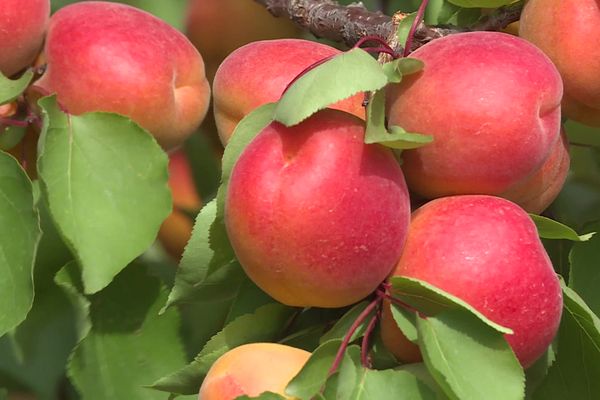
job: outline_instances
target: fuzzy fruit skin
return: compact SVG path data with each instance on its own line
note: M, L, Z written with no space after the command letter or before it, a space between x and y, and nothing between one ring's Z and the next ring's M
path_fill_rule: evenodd
M284 395L285 387L300 370L312 354L304 350L285 345L273 343L253 343L237 347L224 354L212 365L201 386L198 400L233 400L241 395L256 396L265 391L269 391L283 395L287 399L294 399Z
M167 253L177 260L181 259L184 250L191 236L194 222L183 210L193 213L197 212L201 207L201 200L196 190L190 165L184 150L181 149L174 152L169 155L169 187L171 191L174 209L162 224L158 234L158 238Z
M48 70L36 84L50 93L57 93L58 100L70 113L77 114L94 111L115 112L129 117L150 132L164 149L169 150L181 144L198 126L206 114L210 97L210 89L205 76L202 57L185 36L166 23L148 13L127 5L96 1L71 4L59 10L51 19L45 48Z
M186 33L190 40L203 55L206 65L207 75L211 81L219 65L234 50L248 43L256 41L298 36L299 30L292 21L285 18L277 18L273 16L262 6L258 4L253 0L189 0L186 16Z
M466 195L448 197L431 201L413 213L407 241L401 258L394 272L393 276L406 276L423 280L464 300L492 320L513 330L515 334L505 336L523 367L531 366L545 351L553 340L559 326L562 309L562 294L558 278L539 238L534 224L525 211L510 201L496 197L480 195ZM387 347L401 360L411 354L411 348L396 348L390 339L402 334L395 325L382 323L382 337Z
M354 303L374 291L391 271L400 256L410 217L409 197L401 169L391 151L381 146L364 144L364 121L338 110L323 110L296 126L289 128L274 122L262 131L246 148L232 171L225 208L225 221L229 237L239 261L250 278L267 293L282 303L293 306L340 307Z
M600 41L600 3L596 0L529 0L523 10L519 30L519 35L537 46L548 55L557 67L564 81L565 94L563 100L563 112L567 117L588 125L600 127L600 76L598 72L600 68L600 48L596 45L589 45Z
M544 166L560 141L560 106L562 87L560 75L548 58L539 50L522 39L506 34L494 32L473 32L452 35L433 41L413 52L410 56L425 61L424 70L405 79L388 92L388 116L390 125L398 125L410 131L433 135L435 142L421 148L403 152L403 168L410 189L427 199L457 194L487 194L505 197L519 203L521 199L510 197L510 192L522 185L542 168L552 170L551 166ZM554 198L549 198L545 202L527 210L531 212L541 212ZM536 197L541 195L532 187L526 197Z
M311 41L296 39L273 40L254 42L242 47L235 51L222 63L217 71L213 84L214 96L214 108L215 120L222 143L226 145L236 126L243 117L256 108L266 103L278 101L287 86L294 78L308 67L316 62L340 53L340 51L329 46ZM331 108L348 112L364 119L365 111L362 102L364 98L362 93L334 104Z
M0 11L0 72L9 77L31 64L37 54L41 49L50 14L50 0L2 0Z

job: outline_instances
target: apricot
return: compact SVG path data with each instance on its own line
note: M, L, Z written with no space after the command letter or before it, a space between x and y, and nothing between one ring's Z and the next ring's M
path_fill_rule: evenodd
M510 201L497 197L481 195L466 195L442 198L431 201L413 213L405 248L393 275L410 277L426 281L465 301L493 321L514 330L514 334L505 336L523 367L531 366L546 350L556 334L560 321L562 309L562 294L559 281L548 256L538 236L535 225L525 211ZM419 357L412 345L403 335L395 323L389 321L392 314L388 311L383 314L382 337L385 345L400 359L406 362L416 361Z
M284 345L272 343L253 343L237 347L224 354L212 365L203 382L199 394L199 400L233 400L241 395L256 396L265 391L269 391L283 395L287 399L293 399L284 394L285 387L300 370L307 361L311 354L307 351Z
M252 0L189 0L186 16L186 34L203 56L206 64L207 75L211 81L219 65L234 50L248 43L261 40L275 39L298 36L299 30L293 22L287 19L274 17L261 5Z
M281 39L275 40L254 42L242 47L235 51L222 63L217 71L213 84L214 108L215 120L222 143L226 145L236 126L242 118L254 109L266 103L278 101L287 86L294 78L308 67L316 62L340 53L337 49L326 45L310 41L297 39ZM365 111L362 105L364 97L362 93L341 101L330 107L348 112L364 119Z
M567 152L561 153L564 145L560 137L560 103L562 95L562 85L560 75L548 58L537 48L520 38L498 32L472 32L452 35L431 42L412 53L411 57L421 59L425 64L424 71L407 77L399 84L393 85L388 94L388 116L390 125L397 125L409 131L432 135L435 139L431 145L403 152L403 167L409 188L426 199L458 194L487 194L505 197L522 205L530 212L540 212L550 204L559 190L547 191L547 185L529 185L540 174L551 180L555 170L564 171L558 164L565 163ZM564 156L553 156L559 152ZM528 200L537 197L538 201Z
M173 205L173 210L163 223L158 234L158 239L167 253L177 260L180 259L187 244L191 236L194 222L191 216L198 212L201 206L201 200L196 190L190 165L184 150L181 149L174 152L169 155L169 187L172 193Z
M588 125L600 127L600 77L598 73L600 69L600 48L596 45L600 40L600 5L598 0L529 0L523 9L519 31L519 35L534 44L547 54L557 67L562 77L564 84L563 111L567 117Z
M210 89L205 76L202 57L185 36L166 23L148 13L130 6L110 2L88 1L70 5L61 9L51 17L45 48L47 70L36 85L49 93L56 93L58 100L67 111L75 115L93 111L102 111L118 113L129 117L150 132L164 149L169 150L181 144L198 126L206 114L210 96Z
M17 0L3 0L0 9L0 73L10 77L31 64L40 50L42 45L50 14L50 0L31 0L27 1Z
M399 258L408 226L410 209L409 198L401 169L392 152L381 145L364 145L364 122L355 116L337 110L325 109L297 125L289 128L274 122L261 131L242 153L231 174L225 207L225 222L230 241L239 261L250 278L263 290L278 301L292 306L342 307L353 303L372 293L391 271Z

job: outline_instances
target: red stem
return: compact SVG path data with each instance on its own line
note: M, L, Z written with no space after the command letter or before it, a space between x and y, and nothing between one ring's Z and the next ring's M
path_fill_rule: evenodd
M0 125L13 126L22 127L26 127L30 124L26 121L16 120L16 119L0 117Z
M331 375L336 372L341 362L346 349L353 335L358 328L365 320L368 316L377 306L381 300L381 298L377 297L366 307L356 319L347 332L339 348L333 363L327 375Z
M425 318L427 317L421 313L421 312L410 305L395 297L387 293L380 290L377 290L377 295L390 301L408 310L409 311L417 313L420 317Z
M297 75L293 78L293 80L288 83L281 95L282 96L286 93L291 86L300 78L308 72L336 56L338 54L334 54L334 55L329 56L318 61L310 65L303 70Z
M380 309L378 309L377 313L372 317L368 325L362 340L361 347L361 361L362 365L366 368L370 368L371 364L368 355L369 343L370 337L372 333L381 314Z
M421 4L417 12L417 14L410 29L404 49L403 56L406 57L410 54L413 40L415 32L422 20L427 6L428 4L428 0L422 0Z

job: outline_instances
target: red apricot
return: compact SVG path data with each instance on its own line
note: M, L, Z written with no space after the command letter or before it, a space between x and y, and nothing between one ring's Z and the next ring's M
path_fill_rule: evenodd
M393 275L411 277L425 281L465 301L493 321L514 330L514 335L506 335L507 340L524 368L532 365L546 350L556 334L560 321L562 309L562 293L558 279L547 254L538 236L535 225L526 212L512 202L497 197L477 195L447 197L431 201L413 213L405 248ZM394 322L382 322L382 337L386 346L403 361L412 362L419 358L412 343L398 336L403 335ZM393 318L388 311L383 319Z
M284 304L298 306L339 307L351 304L372 293L391 271L400 256L408 224L410 208L408 194L401 169L392 152L381 145L364 145L364 122L355 116L337 110L325 109L297 125L289 128L275 122L266 127L247 147L235 165L231 175L225 208L225 221L229 237L239 261L250 278L267 293Z

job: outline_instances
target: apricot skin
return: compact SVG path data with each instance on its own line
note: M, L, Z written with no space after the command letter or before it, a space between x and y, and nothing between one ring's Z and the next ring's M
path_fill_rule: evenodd
M462 299L492 320L513 330L514 334L505 336L523 367L530 367L546 350L552 341L559 327L562 309L562 293L557 276L539 238L534 223L523 210L512 202L493 196L468 195L447 197L431 201L413 213L405 248L393 275L410 277L423 280ZM393 321L383 321L382 326L382 338L386 346L400 359L406 362L415 362L420 358L414 345L405 338ZM391 319L391 313L386 312L384 318Z
M284 345L272 343L253 343L237 347L227 352L214 363L207 374L201 386L198 400L233 400L240 395L257 396L264 391L269 391L283 395L287 399L294 399L284 395L285 388L291 380L301 369L311 355L307 351Z
M171 191L173 202L173 210L169 216L163 222L158 234L158 239L167 253L176 260L180 259L187 244L191 236L194 222L190 216L196 214L201 207L201 200L196 190L190 165L183 148L174 152L169 155L169 187ZM186 215L186 210L191 214Z
M557 67L563 79L565 92L563 100L563 114L569 118L591 126L600 127L600 52L600 48L597 44L600 40L600 2L596 0L529 0L524 7L519 28L519 35L534 44L547 54Z
M0 11L0 72L9 77L31 64L40 50L42 45L50 14L50 0L2 0Z
M310 41L297 39L281 39L275 40L254 42L242 47L235 51L222 63L217 71L213 84L214 108L215 120L222 143L226 145L236 126L242 118L254 109L266 103L278 101L287 86L294 78L308 67L316 62L340 53L337 49L326 45ZM334 104L330 108L342 110L364 119L365 110L362 104L364 97L362 93Z
M203 56L206 64L207 75L211 82L219 65L234 50L244 45L255 41L294 37L299 34L299 30L292 21L284 18L277 18L273 16L261 5L252 0L190 0L186 15L186 34Z
M390 125L397 125L409 131L433 135L433 144L403 152L403 167L409 188L421 196L428 199L457 194L487 194L505 197L527 207L529 212L540 212L548 206L554 197L546 193L543 202L520 201L522 197L528 199L542 196L548 188L543 185L529 185L528 181L540 173L548 179L555 167L546 163L561 163L562 157L551 157L563 144L560 139L560 103L562 95L562 85L560 75L548 58L539 50L522 39L506 34L494 32L473 32L451 35L431 42L412 53L411 57L423 60L425 64L424 71L405 78L400 84L394 85L388 93L388 116ZM528 187L526 194L516 189ZM519 196L512 196L511 192L519 192Z
M67 111L75 115L95 111L115 112L129 117L150 132L165 150L170 150L180 145L198 126L206 114L210 97L210 89L205 76L202 57L185 36L164 22L150 14L130 6L110 2L88 1L65 6L52 16L45 46L45 55L48 65L46 72L36 84L48 93L56 93L58 100Z
M319 112L300 124L289 129L276 122L265 128L245 149L232 171L225 207L225 221L229 237L238 259L249 277L268 294L284 304L296 306L341 307L358 301L373 292L391 271L400 256L409 219L410 208L408 194L400 166L390 151L381 145L364 145L364 122L350 114L328 109Z

